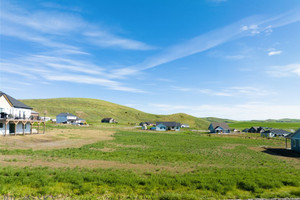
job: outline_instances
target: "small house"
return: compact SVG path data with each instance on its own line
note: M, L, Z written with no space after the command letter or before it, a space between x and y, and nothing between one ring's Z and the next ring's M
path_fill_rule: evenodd
M100 121L103 123L117 123L117 121L115 119L111 118L104 118Z
M56 123L60 123L71 124L76 122L77 118L78 117L72 114L67 112L68 113L61 113L56 116Z
M280 129L273 129L271 130L267 130L261 133L261 136L264 137L284 137L290 134L290 132Z
M260 126L255 126L251 127L248 131L250 133L261 133L265 131L265 128Z
M175 131L180 131L181 124L176 122L157 122L156 125L156 130L159 131L166 131L170 130Z
M299 129L294 133L290 133L290 134L286 136L286 148L287 146L287 139L291 139L291 150L297 151L300 152L300 129Z
M230 130L228 125L226 125L228 124L224 122L220 123L216 122L212 122L208 128L210 131L210 133L219 133L217 134L226 133L230 133Z

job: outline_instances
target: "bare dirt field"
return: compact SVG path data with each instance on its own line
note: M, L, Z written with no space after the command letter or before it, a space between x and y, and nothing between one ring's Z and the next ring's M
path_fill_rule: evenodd
M25 136L21 135L13 136L6 136L0 137L0 149L31 149L35 150L48 149L53 149L70 148L74 147L78 148L84 145L94 143L99 141L112 140L114 131L108 130L72 129L53 129L55 130L48 131L44 134L25 135Z
M0 165L4 167L5 166L31 167L35 167L42 166L40 167L61 168L101 168L106 169L110 168L117 169L122 169L144 171L164 171L181 172L185 172L190 171L183 167L178 166L178 167L163 166L159 165L145 164L136 164L124 163L116 161L96 160L88 160L84 159L76 160L78 159L55 158L46 158L36 157L21 155L0 155Z

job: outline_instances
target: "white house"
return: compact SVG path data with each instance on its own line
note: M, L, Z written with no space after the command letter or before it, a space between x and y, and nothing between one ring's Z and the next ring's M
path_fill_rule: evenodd
M0 91L0 135L17 134L33 133L32 132L32 125L34 122L43 123L42 121L34 120L32 119L31 114L32 112L32 108L19 101L8 95Z

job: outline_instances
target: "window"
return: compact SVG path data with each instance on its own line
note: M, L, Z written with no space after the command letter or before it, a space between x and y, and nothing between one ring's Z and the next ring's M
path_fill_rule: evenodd
M292 140L293 146L294 147L296 147L296 140L294 139Z
M3 123L0 123L0 128L3 128Z

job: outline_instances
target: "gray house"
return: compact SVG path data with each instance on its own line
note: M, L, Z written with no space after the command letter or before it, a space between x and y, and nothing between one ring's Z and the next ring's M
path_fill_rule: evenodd
M230 130L227 124L228 123L222 122L220 123L216 122L212 122L208 128L210 131L210 133L219 133L217 134L226 133L230 133Z
M273 130L268 130L261 133L261 136L264 137L284 137L290 134L290 132L280 129L271 129Z
M56 116L56 123L62 123L71 124L75 122L76 122L77 118L78 117L72 114L67 112L68 113L61 113Z
M156 130L159 131L165 131L169 130L176 131L180 131L181 124L176 122L157 122L156 125Z

